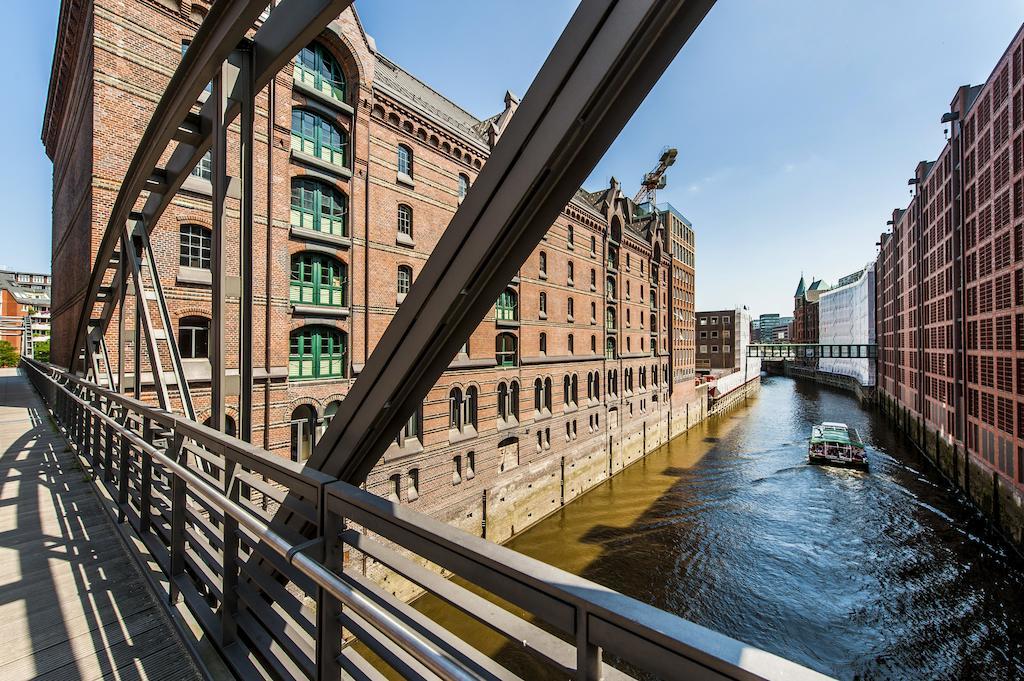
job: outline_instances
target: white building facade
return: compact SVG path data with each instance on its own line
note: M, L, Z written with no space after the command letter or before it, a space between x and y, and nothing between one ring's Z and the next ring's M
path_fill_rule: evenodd
M865 266L858 274L842 278L841 285L822 294L819 299L819 342L822 346L833 344L838 346L875 345L875 285L874 262ZM862 386L873 386L875 382L875 360L867 358L835 357L822 357L818 363L818 371L854 377Z

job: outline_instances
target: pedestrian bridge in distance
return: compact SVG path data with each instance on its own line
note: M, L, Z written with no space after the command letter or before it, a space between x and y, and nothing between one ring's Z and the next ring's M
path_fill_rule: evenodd
M250 444L253 377L252 301L253 150L257 96L297 54L351 3L347 0L249 0L216 0L206 15L154 109L102 230L74 334L68 370L26 359L23 366L83 471L151 578L147 580L202 674L209 673L208 659L237 679L518 679L516 671L415 609L369 578L362 566L381 566L494 630L507 640L514 657L527 657L564 679L822 679L818 673L467 533L361 489L361 483L616 137L711 7L714 0L583 0L565 29L313 452L305 467ZM149 237L182 184L208 152L212 152L210 394L212 427L198 424L156 264L169 256ZM238 439L223 433L228 346L238 348ZM150 366L156 406L140 400L139 381L127 386L122 359L131 347L135 367ZM229 247L236 250L242 269L229 285L223 256ZM225 329L227 296L240 300L237 330ZM186 659L156 670L165 678L183 678L191 667ZM132 339L124 327L127 291L136 301ZM239 223L239 242L226 244L228 214ZM229 139L238 146L236 175L227 174ZM87 599L91 583L81 583L78 595ZM237 201L238 210L226 211L225 198Z
M747 353L748 357L765 359L769 361L776 360L819 359L823 358L840 359L877 359L877 344L812 344L774 343L772 344L748 344Z

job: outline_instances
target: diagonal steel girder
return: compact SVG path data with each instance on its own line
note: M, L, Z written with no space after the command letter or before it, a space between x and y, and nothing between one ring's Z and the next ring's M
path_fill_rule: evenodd
M309 459L309 466L350 482L361 483L450 363L457 352L595 166L666 68L713 5L715 0L583 0L559 38L489 158Z
M144 191L149 193L138 217L148 232L152 231L183 182L212 145L216 103L212 97L204 103L197 119L190 117L190 111L207 85L233 50L237 49L268 4L268 0L216 0L198 30L156 107L120 187L98 249L77 327L69 367L72 372L76 370L81 350L85 347L94 309L104 278L123 230ZM254 53L254 96L307 44L351 4L352 0L281 0L253 36L251 49ZM161 157L173 140L179 141L155 183L151 183ZM234 95L225 117L228 122L240 112L239 97ZM99 333L105 333L111 319L107 314L99 322Z

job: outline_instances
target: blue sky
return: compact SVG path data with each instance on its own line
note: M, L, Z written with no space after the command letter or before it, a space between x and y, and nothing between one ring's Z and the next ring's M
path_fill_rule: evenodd
M905 206L909 197L906 181L918 160L935 158L944 141L940 120L959 84L983 82L1024 18L1024 0L986 0L969 6L947 0L875 0L720 0L587 181L589 190L604 186L613 174L630 194L666 145L679 148L679 159L658 199L670 201L693 221L697 234L697 306L706 310L746 303L755 313L791 310L791 296L801 272L834 281L874 258L876 241L892 208ZM519 2L378 0L356 3L362 22L386 55L479 117L499 111L506 88L522 96L576 5L568 0L523 0ZM39 140L59 2L52 0L13 4L1 29L0 53L7 64L5 93L21 93L0 110L4 164L0 168L0 201L4 215L2 266L48 270L49 256L51 167Z

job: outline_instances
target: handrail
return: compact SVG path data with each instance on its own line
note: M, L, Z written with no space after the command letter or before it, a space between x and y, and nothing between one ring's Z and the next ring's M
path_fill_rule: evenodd
M290 595L251 569L275 570L294 583L301 577L318 589L316 611L330 612L330 602L340 603L355 621L367 622L406 655L440 678L465 679L495 678L494 662L479 656L467 641L451 644L451 633L411 612L408 607L354 572L354 563L330 567L326 557L338 541L369 555L430 592L432 587L458 607L480 608L482 602L463 587L416 566L422 558L529 612L571 641L556 638L508 611L494 629L504 635L524 636L518 642L539 661L565 671L575 648L577 678L625 678L601 659L602 649L647 672L669 677L688 672L710 678L747 679L824 679L822 675L594 583L475 536L319 472L281 458L248 443L98 386L54 367L26 358L23 365L84 459L94 462L96 484L105 484L127 508L134 485L144 494L165 495L170 507L170 566L160 564L180 590L182 572L202 568L199 554L187 554L180 541L209 558L216 546L203 550L203 533L222 528L224 542L237 533L253 551L238 592L244 601L255 587L266 594ZM281 487L284 500L302 498L320 518L303 544L300 536L292 540L236 498L238 486L252 476L234 471L238 467L260 471L272 486ZM255 601L243 617L263 617L270 637L267 647L277 640L274 663L287 666L300 648L296 630L273 625L276 608L295 617L301 606ZM224 457L215 474L191 468L181 448L193 449L205 447L204 457ZM148 466L160 471L168 486L165 492L143 489L147 474L134 471ZM155 442L150 425L142 435L127 423L128 418L166 428L166 445ZM205 508L216 513L187 531L185 516L203 515ZM332 631L321 631L322 623L311 629L319 638L341 632L341 622L330 621ZM210 607L204 599L185 599L191 609ZM218 571L227 580L230 557L225 553ZM208 634L217 643L215 621L207 621ZM234 666L240 676L252 675L239 665ZM322 551L320 559L309 551L315 546ZM275 557L260 569L259 559ZM136 453L143 459L133 467L132 458ZM355 656L350 646L341 655ZM312 678L313 673L292 673Z
M107 425L119 429L119 435L130 440L134 446L145 452L176 475L218 509L231 517L248 530L262 543L274 549L278 554L338 600L374 625L391 640L440 677L457 681L476 681L481 678L463 665L399 622L390 614L315 560L287 541L271 528L231 500L201 477L134 433L122 430L122 424L81 398L68 392L69 397ZM187 424L193 431L208 430L203 435L222 440L221 444L234 451L241 449L237 444L245 444L198 424ZM26 359L26 364L33 370L42 374L43 368L34 360ZM120 397L97 386L89 386L104 397ZM85 381L56 370L69 378L72 383L84 385ZM178 425L183 425L184 419L174 418ZM178 435L178 448L183 437Z

